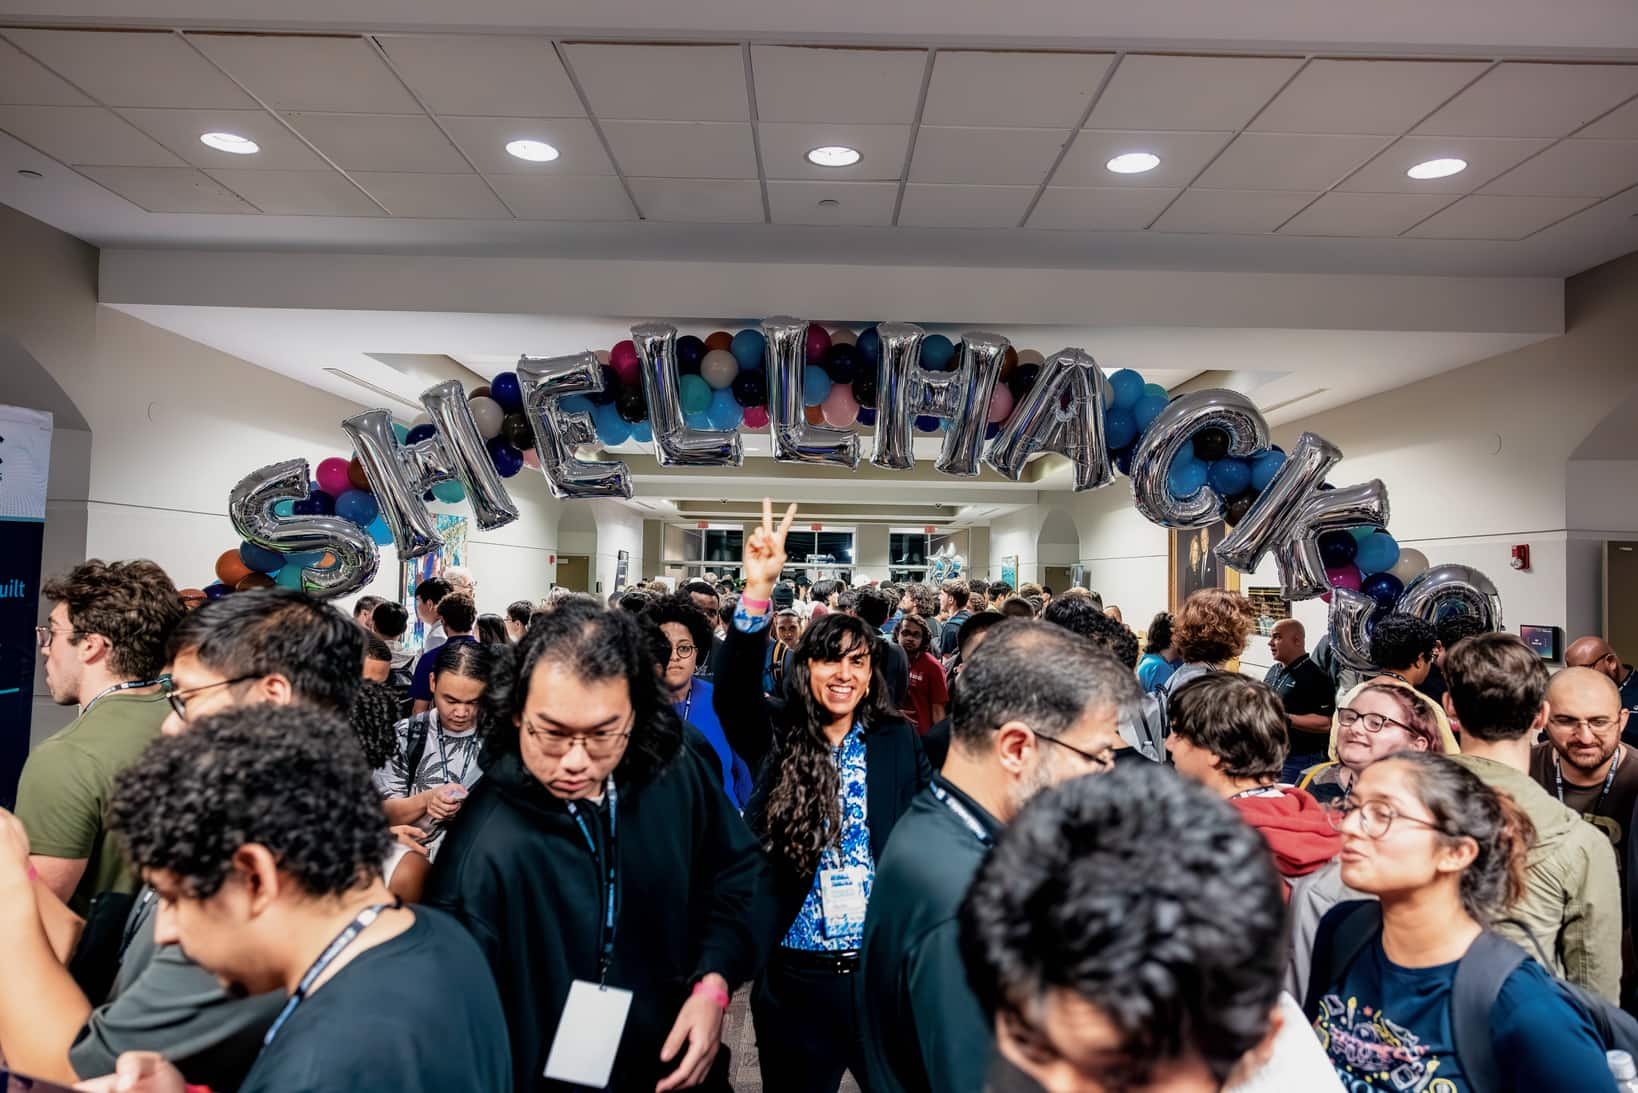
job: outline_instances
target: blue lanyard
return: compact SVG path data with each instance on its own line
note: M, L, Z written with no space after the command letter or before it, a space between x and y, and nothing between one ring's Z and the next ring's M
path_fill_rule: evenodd
M613 957L617 916L618 870L617 841L617 808L618 796L614 779L611 774L607 782L609 809L609 836L605 852L600 852L598 843L574 800L565 802L568 811L577 824L595 861L606 876L605 891L605 914L599 928L600 948L600 983L605 986Z
M401 901L396 899L392 903L371 905L360 912L332 941L305 973L283 1008L264 1036L263 1045L264 1049L271 1044L284 1025L305 998L318 978L342 953L356 941L360 934L374 922L382 911L401 907Z
M949 809L970 831L983 847L990 848L993 844L993 839L981 824L964 805L952 797L936 782L928 786L934 796Z

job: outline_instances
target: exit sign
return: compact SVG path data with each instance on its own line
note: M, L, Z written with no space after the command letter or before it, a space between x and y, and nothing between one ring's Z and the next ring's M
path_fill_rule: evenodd
M936 533L936 526L924 526L924 532L930 535Z
M708 529L709 523L705 521L701 521L696 524L696 528L702 530Z
M823 530L823 525L819 523L815 523L810 525L810 530L814 532L818 532Z

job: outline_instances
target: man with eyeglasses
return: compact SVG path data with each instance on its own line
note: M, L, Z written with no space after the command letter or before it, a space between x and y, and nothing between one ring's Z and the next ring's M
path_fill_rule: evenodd
M1533 748L1530 774L1538 784L1607 835L1615 849L1625 892L1627 833L1638 799L1638 766L1621 737L1630 717L1622 707L1619 690L1606 675L1586 667L1567 668L1552 677L1548 689L1547 741Z
M1638 671L1624 661L1605 639L1595 636L1586 636L1572 641L1565 653L1565 662L1568 667L1586 667L1605 675L1618 687L1622 709L1629 712L1638 711ZM1633 739L1622 738L1627 744L1638 746L1638 722L1629 718L1629 726L1634 735Z
M958 945L957 910L971 880L999 832L1037 792L1063 781L1111 768L1120 743L1120 710L1140 695L1133 673L1109 654L1060 627L1033 621L1007 621L993 626L965 664L955 689L949 752L933 784L915 799L893 830L878 865L865 923L861 954L861 1023L871 1090L883 1092L979 1093L992 1058L991 1028L968 984Z

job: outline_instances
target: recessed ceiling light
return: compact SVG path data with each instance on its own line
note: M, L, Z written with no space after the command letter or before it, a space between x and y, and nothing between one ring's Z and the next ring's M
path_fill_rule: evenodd
M221 132L211 132L200 135L200 142L209 147L232 154L247 155L259 152L259 145L254 141L236 134Z
M1452 176L1466 169L1467 162L1458 158L1438 158L1419 163L1409 168L1406 173L1410 178L1418 180L1429 180Z
M839 207L840 201L834 198L823 198L818 201L818 206L824 208L832 208Z
M825 167L846 167L859 163L862 157L857 149L846 146L821 146L809 150L806 154L807 160L815 165Z
M552 145L542 141L526 139L509 141L505 147L508 153L517 158L533 162L551 162L559 157L559 150Z
M1106 168L1111 172L1123 174L1143 173L1154 169L1160 165L1159 157L1151 153L1143 152L1133 152L1115 156L1106 163Z

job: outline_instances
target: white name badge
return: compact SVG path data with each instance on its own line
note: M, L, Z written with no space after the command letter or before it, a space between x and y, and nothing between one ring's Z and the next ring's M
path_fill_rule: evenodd
M824 928L827 939L859 934L863 928L867 907L865 892L866 869L862 865L821 870L819 877Z
M631 991L579 980L572 983L543 1074L547 1078L601 1089L607 1086L633 998Z

